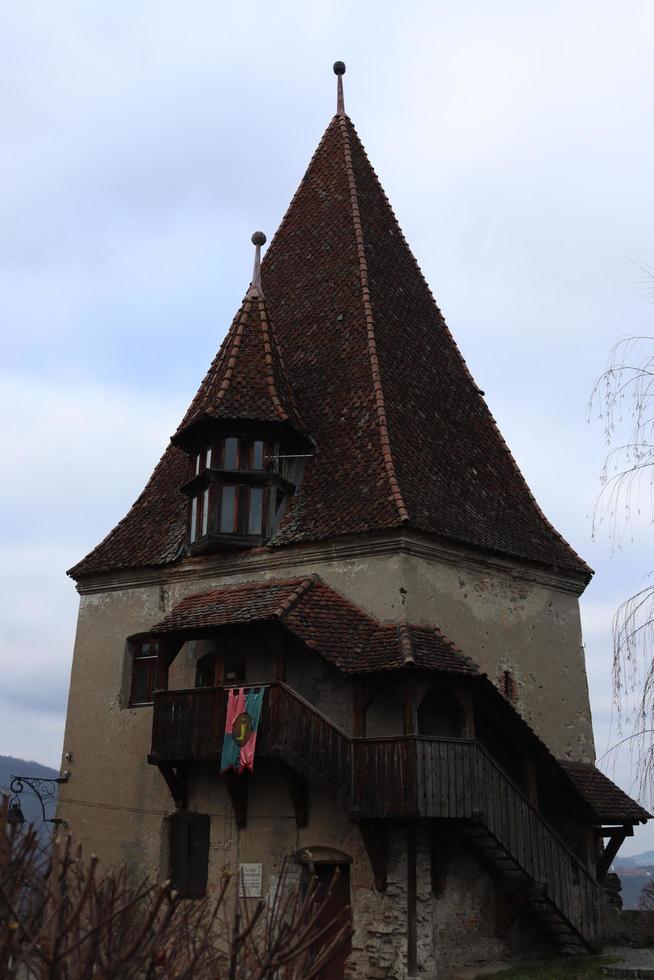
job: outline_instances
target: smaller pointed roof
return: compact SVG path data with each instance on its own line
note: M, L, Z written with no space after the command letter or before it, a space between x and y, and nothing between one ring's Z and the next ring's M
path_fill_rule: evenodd
M260 271L260 247L266 240L263 232L255 232L252 239L256 249L252 282L224 340L181 424L172 438L174 443L184 446L189 436L199 424L212 420L221 421L250 421L284 424L306 439L306 430L298 411L275 336L268 308L261 288Z

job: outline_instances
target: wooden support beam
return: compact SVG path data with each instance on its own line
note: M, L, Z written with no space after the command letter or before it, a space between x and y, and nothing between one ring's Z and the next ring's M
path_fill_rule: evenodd
M386 889L387 882L389 851L389 825L387 820L372 820L359 822L360 832L370 861L376 890L383 893Z
M417 692L416 679L413 674L406 674L404 680L404 735L411 735L417 734L418 730L417 709Z
M455 681L452 685L452 690L464 715L463 737L470 739L475 739L475 717L473 692L471 687Z
M167 763L158 763L159 769L167 784L176 807L186 809L188 801L188 766L179 764L176 768L172 765Z
M224 778L226 786L234 812L236 826L243 829L247 824L247 814L248 792L249 773L247 771L239 774L231 770L224 772Z
M495 937L506 937L512 925L525 906L531 889L527 886L513 891L497 888L495 890Z
M169 668L183 645L183 641L179 638L159 638L157 641L157 653L156 676L155 686L156 690L168 690L168 684Z
M307 780L288 765L282 763L282 767L293 805L297 829L307 826L308 822L308 784Z
M445 889L448 874L454 859L458 853L463 837L463 828L452 823L452 821L443 822L434 820L431 824L431 858L430 862L431 878L431 891L436 896L441 896Z
M595 832L599 838L607 837L611 837L615 834L620 833L624 833L625 837L629 836L633 836L634 830L633 825L625 824L626 825L614 826L607 826L596 828Z
M416 977L418 972L417 963L417 862L416 829L414 821L408 821L406 831L407 865L407 974L408 978Z
M605 847L604 851L597 862L597 880L601 882L605 877L618 852L628 833L626 828L616 828Z
M538 808L538 792L537 771L535 762L531 754L525 754L523 760L524 786L526 794L528 798L534 807Z
M364 682L360 680L356 680L353 689L353 737L365 737L365 728L366 708Z

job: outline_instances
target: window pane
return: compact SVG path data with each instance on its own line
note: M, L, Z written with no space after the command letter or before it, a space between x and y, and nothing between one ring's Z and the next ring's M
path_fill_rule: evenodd
M206 467L209 468L211 467L212 457L212 446L209 446L206 451Z
M196 540L197 532L197 496L191 500L191 511L189 535L190 542L194 542Z
M197 454L195 458L195 474L197 475L200 471L201 454Z
M262 534L263 505L263 488L250 487L249 495L248 534Z
M246 662L244 658L226 660L224 668L224 683L228 685L233 685L237 683L242 683L246 681Z
M259 470L263 469L264 445L263 441L254 441L252 448L252 462L251 466L253 470Z
M235 506L236 486L223 486L222 490L220 528L220 533L233 533L235 520Z
M205 536L208 532L209 504L209 488L204 490L203 499L202 526L202 536Z
M136 654L133 661L132 677L131 704L136 704L149 703L153 701L153 692L155 688L157 659L155 656L143 657Z
M224 457L224 469L238 469L238 439L231 437L225 440Z

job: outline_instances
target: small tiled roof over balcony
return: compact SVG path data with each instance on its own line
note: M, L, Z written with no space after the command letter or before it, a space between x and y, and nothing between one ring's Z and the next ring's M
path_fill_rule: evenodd
M413 666L448 672L477 675L477 666L460 652L437 628L402 623L381 623L314 576L304 578L248 583L191 595L176 605L170 613L149 631L155 635L195 633L228 625L277 621L281 623L311 648L315 649L341 670L348 673L361 673Z

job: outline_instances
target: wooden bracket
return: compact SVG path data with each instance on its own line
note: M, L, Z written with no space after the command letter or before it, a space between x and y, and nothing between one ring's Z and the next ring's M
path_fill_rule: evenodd
M382 820L366 820L359 823L361 834L372 868L376 890L382 892L386 890L387 884L389 849L389 830L388 821Z
M307 826L308 822L308 785L307 780L288 765L282 764L285 777L293 805L297 829Z
M188 801L188 767L185 765L178 765L176 769L172 764L160 762L158 765L159 769L167 784L176 807L186 809Z
M599 882L603 881L610 867L626 837L630 835L629 830L633 834L633 829L628 826L617 828L612 828L613 832L610 837L606 846L597 863L596 875Z
M525 906L531 891L528 886L511 892L499 888L495 889L495 937L505 937L518 916Z
M448 874L454 859L458 851L463 838L463 828L459 825L452 826L451 821L447 821L447 826L437 821L432 821L431 828L431 859L430 863L431 877L431 890L434 895L441 896L445 888Z
M236 826L243 829L247 824L247 814L248 792L249 775L247 771L240 774L228 769L224 774L225 783L234 812Z

